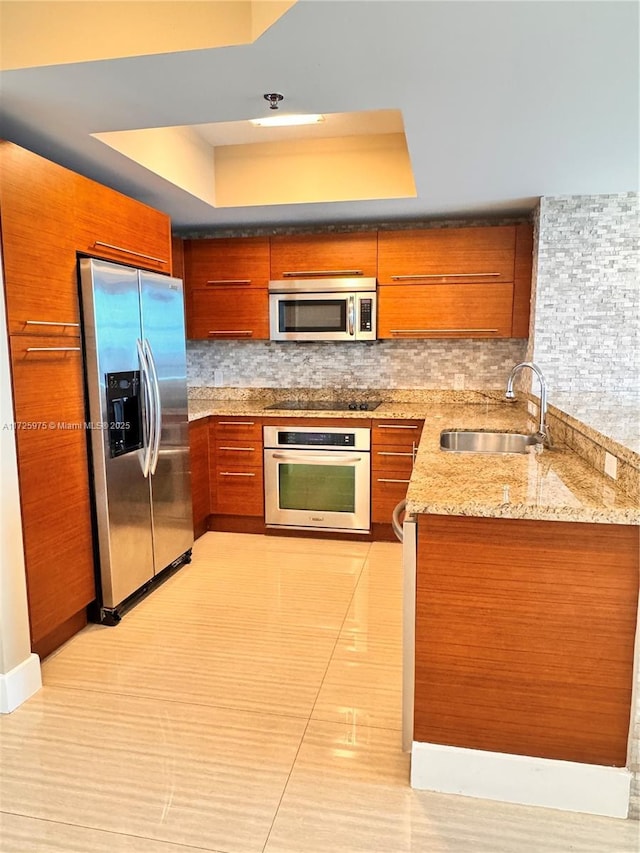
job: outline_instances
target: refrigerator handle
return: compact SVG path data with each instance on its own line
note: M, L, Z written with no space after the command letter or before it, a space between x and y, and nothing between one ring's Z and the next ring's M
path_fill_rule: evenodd
M138 354L142 383L144 413L142 421L143 425L143 447L142 470L145 478L149 477L152 445L151 426L151 398L149 384L149 376L147 360L143 350L142 341L137 338L136 343Z
M150 473L154 474L158 463L162 423L162 412L159 383L153 353L148 339L144 339L144 349L149 367L152 391L153 395L153 422L154 438L150 469Z

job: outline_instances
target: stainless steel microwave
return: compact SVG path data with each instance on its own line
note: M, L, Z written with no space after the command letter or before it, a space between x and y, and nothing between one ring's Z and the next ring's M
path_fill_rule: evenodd
M370 341L376 339L376 278L328 278L324 279L294 279L269 282L270 339L277 341Z

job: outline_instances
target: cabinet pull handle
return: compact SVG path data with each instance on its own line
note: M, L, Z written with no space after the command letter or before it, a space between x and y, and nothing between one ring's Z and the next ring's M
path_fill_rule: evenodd
M456 328L440 329L431 328L427 329L390 329L390 334L437 333L490 333L496 333L500 330L493 328Z
M497 277L501 276L501 272L480 272L476 273L450 273L446 274L442 273L438 274L422 274L400 275L392 275L390 280L397 281L423 279L465 278L492 277Z
M309 270L287 271L283 271L282 276L285 277L305 277L309 276L320 277L351 276L356 276L363 275L363 270L359 269L352 270L346 269L340 270Z
M378 451L376 455L385 456L394 456L413 457L413 452L398 452L382 451Z
M381 478L377 478L377 482L384 483L408 483L411 481L408 479L403 479Z
M255 422L236 421L232 421L226 422L219 421L217 425L246 425L251 426L255 425Z
M256 448L252 447L234 447L222 446L217 449L225 451L246 452L254 452Z
M120 252L142 258L163 264L167 264L168 260L159 258L133 250L100 241L94 241L94 246L99 246Z
M415 442L416 441L412 442L412 462L415 466L416 455L417 451L417 447Z
M224 471L220 472L220 476L239 477L256 477L255 473L233 472L228 472Z
M76 322L62 322L46 321L26 320L25 325L52 326L75 327L80 327L80 323Z
M409 425L387 424L376 424L374 428L381 429L403 429L416 430L420 427L416 425Z
M54 352L81 351L81 347L28 347L25 352Z
M253 334L253 330L230 330L218 331L210 330L208 332L208 336L234 336L251 337Z
M210 280L206 281L206 285L209 286L250 285L252 281L249 279L232 279L228 280Z

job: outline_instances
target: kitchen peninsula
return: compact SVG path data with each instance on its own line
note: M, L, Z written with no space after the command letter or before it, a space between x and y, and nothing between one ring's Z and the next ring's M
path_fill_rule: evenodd
M494 429L533 432L536 421L523 402L507 403L499 391L473 392L394 391L376 393L384 402L366 417L372 420L424 419L424 426L407 495L408 511L418 516L415 619L415 708L413 738L412 784L417 787L626 816L629 801L628 740L633 721L632 693L638 598L638 554L640 514L637 497L638 455L583 425L580 441L572 432L577 422L551 405L549 415L555 446L519 454L496 455L447 453L439 448L439 434L446 429ZM265 408L283 393L282 389L231 391L238 399L221 398L222 389L194 389L189 411L193 422L210 415L260 418L264 424L281 415ZM627 491L577 453L589 439L592 443L584 454L593 462L593 447L616 455ZM362 412L340 413L341 418L362 418ZM314 411L307 416L331 418L331 414Z

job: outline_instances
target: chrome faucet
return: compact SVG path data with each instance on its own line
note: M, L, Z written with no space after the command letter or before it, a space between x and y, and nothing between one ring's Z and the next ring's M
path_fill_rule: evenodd
M539 367L534 362L522 362L514 366L509 376L505 395L507 399L515 399L515 394L513 388L513 383L516 376L522 368L528 367L533 371L538 378L540 385L540 415L538 431L532 438L534 443L539 444L545 443L551 447L551 438L549 428L546 423L547 401L547 390L545 377Z

